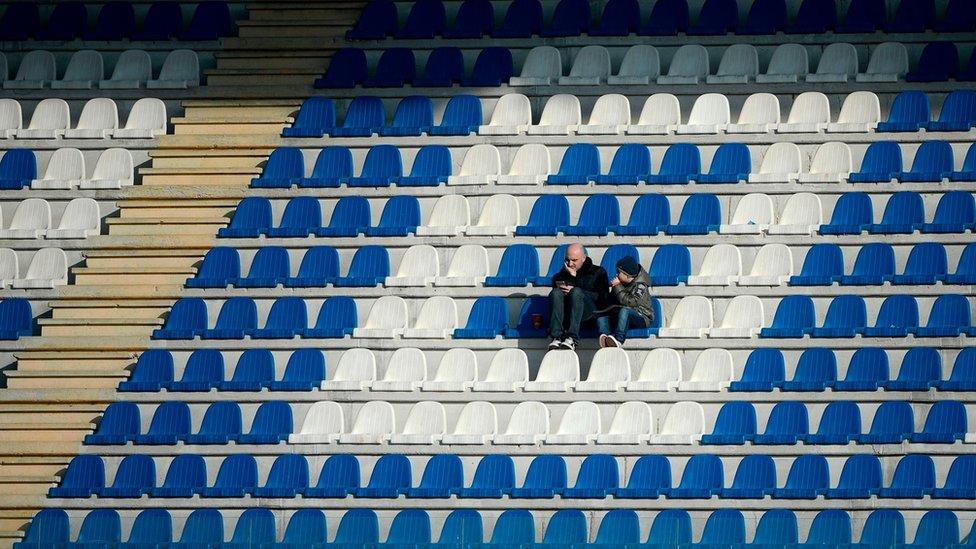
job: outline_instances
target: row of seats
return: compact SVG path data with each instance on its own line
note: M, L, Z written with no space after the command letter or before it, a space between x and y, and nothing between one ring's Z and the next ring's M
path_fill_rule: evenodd
M104 62L101 54L93 50L80 50L73 53L59 80L54 54L45 50L29 51L22 59L13 79L8 79L7 57L0 53L0 79L4 89L42 89L47 86L53 89L91 89L97 87L103 89L136 89L142 87L153 89L182 89L198 86L200 81L199 59L195 51L183 49L174 50L167 55L156 79L153 78L152 62L149 54L145 50L133 49L121 52L109 79L105 78Z
M69 104L63 99L47 98L37 104L25 129L21 105L14 99L0 99L0 138L35 139L56 139L60 138L77 139L130 139L153 138L166 133L167 116L165 104L158 98L141 98L133 104L124 126L120 125L117 105L112 99L98 98L88 101L83 108L75 128L71 128L71 117Z
M392 0L374 0L364 7L356 24L345 36L351 40L376 40L391 37L404 39L457 38L526 38L536 35L545 37L600 36L627 36L634 33L653 36L676 36L679 32L691 35L724 35L731 32L741 35L773 35L781 31L789 34L856 33L872 33L878 31L893 33L922 33L929 29L941 32L959 32L976 30L976 9L964 0L950 0L941 19L937 17L936 1L932 0L902 0L889 21L885 2L878 0L855 0L848 5L843 23L839 21L839 11L835 0L807 0L801 3L791 24L786 0L755 0L750 3L747 17L740 23L740 10L737 0L708 0L702 4L693 25L687 0L667 0L655 2L645 23L642 18L639 0L613 0L606 3L598 20L591 14L591 5L583 0L562 0L556 5L548 24L544 24L542 3L538 0L518 0L509 4L501 26L496 28L494 5L488 0L465 0L460 4L452 25L448 25L447 13L441 0L420 0L413 3L403 25L398 27L398 9Z
M574 484L569 482L565 460L560 455L537 456L529 466L522 486L515 485L515 468L511 458L503 454L484 457L478 465L471 486L465 487L463 465L458 455L438 454L428 461L418 485L413 487L411 465L405 454L386 454L377 460L367 485L361 486L359 465L354 455L331 455L323 466L317 484L311 484L307 459L299 454L284 454L275 460L264 484L259 484L256 460L246 453L225 458L212 487L207 485L207 469L202 455L180 454L170 464L163 485L156 487L156 465L152 457L134 453L120 462L112 484L107 483L101 458L89 454L73 458L59 487L50 489L49 497L76 498L96 496L101 498L156 497L243 497L248 494L256 498L341 497L379 498L405 496L409 498L484 498L508 496L513 499L541 499L559 496L563 499L645 498L696 499L717 496L724 499L815 499L821 496L830 499L865 499L875 496L885 499L921 499L925 494L940 499L970 499L976 492L976 455L958 456L950 467L944 487L936 488L934 462L928 455L910 454L900 459L889 487L883 485L880 459L871 454L855 454L846 459L836 487L831 487L828 460L820 455L802 455L793 460L785 483L779 488L774 460L768 455L751 454L740 461L732 485L725 487L722 459L713 454L698 454L689 459L678 484L673 487L670 461L662 455L645 455L637 460L626 484L622 484L617 459L604 453L584 458Z
M759 74L758 53L752 45L734 45L729 47L715 75L711 74L707 48L697 44L685 44L675 52L666 74L661 74L659 55L646 46L629 52L633 56L612 75L608 51L600 46L590 46L580 52L580 62L569 75L562 78L557 49L550 47L537 55L542 59L526 58L522 71L524 77L516 77L512 53L508 48L493 46L481 49L472 68L466 77L463 55L459 48L437 48L428 55L423 74L418 76L416 53L408 48L387 48L378 60L371 77L364 49L343 47L334 54L325 73L313 83L315 88L364 88L449 87L457 84L464 87L489 87L559 83L564 85L635 84L684 85L746 83L750 81L779 83L804 81L814 83L899 81L922 82L968 81L976 79L976 56L972 56L965 70L959 70L959 55L954 42L931 42L924 47L914 70L909 70L907 54L903 46L887 45L877 48L866 73L859 73L856 48L850 43L835 43L825 47L816 72L810 74L807 51L800 44L784 44L776 50L765 73Z
M101 216L97 202L90 197L73 198L66 206L57 225L53 224L50 204L46 200L34 198L26 199L17 204L16 209L8 227L0 230L0 239L35 239L39 238L58 239L86 238L99 233ZM0 259L0 264L5 264L6 257ZM5 270L5 265L0 270Z
M78 39L94 41L115 41L124 39L146 41L162 41L174 39L193 41L208 41L231 35L233 31L233 23L227 2L207 0L197 3L189 24L184 27L183 8L178 2L152 2L138 30L133 3L125 1L116 1L105 3L100 10L92 28L88 24L88 9L84 2L76 1L58 2L47 18L46 24L42 24L39 4L32 2L9 2L0 19L0 41L24 41L30 39L56 41L65 41Z
M7 248L0 248L0 288L29 289L53 288L67 284L68 280L68 263L66 253L61 248L43 248L34 253L24 275L19 274L19 263L17 253ZM62 231L65 236L47 236L51 238L84 238L84 234L98 234L98 218L94 217L95 228L71 228L47 231L50 234ZM81 220L79 224L85 223Z
M99 155L90 177L87 176L85 160L81 151L76 148L61 148L54 151L50 158L42 176L38 177L36 154L28 149L8 149L0 159L0 189L13 190L26 188L37 189L119 189L124 186L132 185L134 180L134 162L130 152L123 148L108 148Z
M23 336L30 336L33 332L33 315L30 303L27 299L21 298L6 298L0 301L0 340L16 340Z

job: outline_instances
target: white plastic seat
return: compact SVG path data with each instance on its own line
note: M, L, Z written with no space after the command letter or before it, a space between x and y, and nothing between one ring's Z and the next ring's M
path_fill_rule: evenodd
M669 409L659 434L651 436L649 442L653 444L693 444L701 439L704 428L704 412L702 407L698 402L682 401L674 404Z
M11 138L22 128L23 119L22 110L19 102L13 99L4 98L0 100L0 138L6 139Z
M598 98L592 110L587 124L579 126L576 132L580 135L614 135L622 133L631 122L631 116L629 100L624 95L618 94L607 94Z
M674 131L681 120L680 105L677 97L672 94L654 93L645 102L637 123L626 127L626 133L634 135L665 135Z
M804 92L796 97L791 108L787 123L780 123L775 130L780 133L813 133L825 130L830 121L830 111L829 102L826 96L819 92Z
M670 324L666 327L660 328L658 336L662 338L700 338L705 336L709 329L713 327L713 320L711 303L708 298L701 296L686 296L679 301L672 316Z
M39 102L35 108L27 128L17 129L14 133L17 138L24 139L52 139L61 136L70 124L70 110L67 102L63 99L49 98Z
M759 249L752 267L748 275L741 276L738 281L738 286L778 286L786 283L794 273L793 268L792 253L789 247L783 244L766 244Z
M471 236L508 236L512 234L520 222L520 210L517 199L513 196L508 194L496 194L490 196L484 203L477 224L465 228L465 234Z
M96 98L88 101L84 106L75 129L65 129L64 137L70 139L103 139L108 137L114 130L118 129L119 119L116 103L110 98Z
M4 80L3 89L40 89L56 79L57 75L55 58L51 52L44 50L34 50L25 54L21 61L16 74L13 80Z
M186 49L177 49L169 53L164 61L160 71L158 79L149 79L146 84L147 88L154 89L185 89L200 86L200 71L198 55L193 51Z
M575 132L582 122L580 102L576 96L571 94L558 94L549 98L544 108L538 125L530 125L527 130L528 135L564 135Z
M745 84L755 79L758 74L758 54L756 48L750 44L735 44L730 46L724 51L716 74L707 76L706 82L712 84Z
M395 434L391 437L390 444L433 444L437 442L444 436L446 429L446 415L444 407L441 403L432 401L421 401L413 405L406 420L402 433Z
M749 178L749 183L789 183L797 180L802 170L802 155L798 147L794 143L780 141L772 144L766 151L758 173L750 173Z
M755 93L747 97L740 111L737 123L726 126L726 132L731 134L760 133L772 132L781 121L780 105L777 97L769 93Z
M765 321L763 304L758 297L749 295L736 295L728 304L721 325L711 330L709 334L710 338L749 338L756 337L763 326Z
M142 98L135 102L127 118L124 128L114 131L112 136L117 139L152 138L166 133L167 118L165 105L159 98Z
M99 206L94 199L86 197L80 197L71 200L66 206L58 225L57 229L48 229L44 235L49 239L71 239L86 238L100 233L100 217Z
M658 51L653 45L632 45L626 52L622 60L618 74L609 76L608 85L647 85L655 81L660 74L660 59Z
M467 348L451 348L442 356L433 379L422 383L421 390L426 391L459 392L470 390L477 379L477 358L473 351Z
M821 201L817 195L810 193L796 193L789 198L777 223L768 227L767 234L784 234L809 235L818 230L823 221Z
M408 323L408 314L407 305L403 298L393 295L387 295L379 298L373 303L364 326L355 328L353 332L353 338L394 338L402 334Z
M570 390L580 380L580 369L578 356L574 351L564 350L553 350L547 352L543 358L535 381L527 382L522 390L526 392L561 392Z
M417 227L416 236L457 236L469 225L471 220L469 203L465 195L455 194L440 196L433 207L427 224Z
M6 288L10 286L14 280L18 278L19 272L19 260L16 252L9 248L0 248L0 288Z
M528 380L528 358L523 350L515 348L505 348L496 352L491 361L484 380L475 382L472 390L482 392L513 392L517 389L523 387Z
M628 383L625 388L628 391L667 391L674 390L682 377L682 367L681 358L676 350L669 348L654 348L646 355L636 378Z
M548 148L543 144L524 144L517 150L510 169L508 173L499 176L497 181L498 185L538 185L545 181L552 172L552 166Z
M405 251L395 276L387 277L383 284L388 287L419 287L428 286L439 274L439 263L436 249L426 244L412 246Z
M51 89L92 89L96 83L104 79L104 64L102 55L98 52L93 50L79 50L72 55L66 68L62 79L51 81Z
M716 244L709 248L705 255L698 275L688 277L687 286L728 286L733 284L742 273L742 263L740 251L736 246L729 244Z
M371 391L418 391L427 378L426 354L419 349L403 347L398 349L392 354L386 371L383 378L374 382L371 387Z
M556 432L548 435L545 439L546 444L584 445L595 442L601 430L601 416L599 408L595 403L587 401L576 401L569 405L563 415Z
M725 95L716 93L706 93L696 99L689 117L687 124L679 124L676 129L677 134L715 134L723 130L730 123L730 110L728 100Z
M439 339L447 339L458 326L458 313L454 299L448 296L432 296L423 303L413 328L405 329L402 335L406 338Z
M809 74L809 56L804 46L793 43L779 45L774 51L765 74L759 74L756 78L757 83L795 83Z
M617 409L608 432L598 435L596 439L596 444L637 444L646 443L653 434L653 416L650 408L647 403L638 401L623 402Z
M728 224L721 225L719 232L723 234L760 234L767 229L774 221L774 209L772 200L768 195L760 193L750 193L740 199Z
M858 91L850 94L846 97L836 123L827 124L827 132L854 132L863 133L873 131L877 126L881 118L879 98L871 91Z
M85 177L85 163L83 154L77 148L63 148L55 150L51 156L42 178L33 180L30 185L32 189L69 189L80 180Z
M709 62L706 48L697 44L685 44L676 51L671 61L667 75L657 77L657 84L699 84L709 75Z
M904 45L898 42L885 42L876 46L872 53L865 73L859 73L856 77L857 82L897 82L904 78L909 69L908 53Z
M378 444L389 441L395 431L395 417L392 405L385 401L371 401L365 403L358 413L352 428L349 433L341 434L339 438L339 443L356 444Z
M91 179L82 179L79 183L79 187L83 189L119 189L133 184L134 170L132 155L126 148L110 148L101 153L97 161Z
M607 347L598 350L593 357L587 379L576 384L576 392L612 392L620 390L631 380L631 367L628 353L619 347Z
M369 349L359 348L345 350L340 357L332 379L321 382L322 391L359 391L368 388L376 379L376 363L374 354Z
M543 441L549 433L550 427L550 412L546 405L537 401L525 401L518 404L513 411L505 432L494 437L494 444L529 445L537 444Z
M0 229L0 238L11 239L29 239L40 238L51 226L51 210L47 200L35 198L28 198L18 204L8 229Z
M313 404L305 416L300 432L289 435L288 440L289 444L328 444L337 442L344 431L344 417L341 407L337 402L327 401L321 401Z
M556 48L551 46L537 46L530 50L522 66L519 76L510 78L508 86L543 86L553 84L562 76L562 63L560 51Z
M497 435L498 429L497 411L492 403L483 401L474 401L468 403L461 409L453 432L443 436L441 440L442 445L463 444L475 444L480 445L487 444Z
M449 176L447 185L483 185L495 183L501 171L501 162L499 152L495 146L490 144L477 144L467 149L458 174Z
M479 135L517 135L525 132L527 127L532 123L531 106L528 98L521 94L510 93L499 98L495 105L489 124L480 126L478 130Z
M434 286L467 287L480 286L488 275L488 261L487 252L483 246L467 244L456 249L446 274L434 278Z
M799 173L798 183L836 183L846 181L852 171L852 154L849 146L842 142L827 142L819 146L812 159L810 171L806 173Z
M718 348L711 348L703 351L699 354L689 380L680 382L678 387L678 391L721 391L730 385L733 373L733 361L729 350Z
M149 55L145 50L131 49L122 52L117 60L111 76L108 80L99 81L99 87L105 89L137 89L145 85L148 80L152 79L152 63Z
M12 287L16 289L30 289L53 288L67 284L68 271L66 254L61 248L42 248L35 253L28 267L25 277L16 279L12 282Z
M597 85L607 82L611 71L611 66L609 53L605 47L597 45L590 45L582 48L576 55L569 76L559 77L558 81L559 85Z
M836 82L848 82L856 77L858 70L858 57L857 52L853 45L848 43L831 43L825 47L819 61L816 73L807 75L806 81L819 83Z

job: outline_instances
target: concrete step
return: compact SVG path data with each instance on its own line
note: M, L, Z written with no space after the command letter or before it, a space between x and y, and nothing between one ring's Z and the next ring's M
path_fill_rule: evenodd
M15 442L0 444L0 458L5 458L8 456L62 456L69 459L77 453L81 437L76 440L67 440L69 435L67 434L61 440L47 441ZM0 529L4 529L1 523Z
M224 135L220 136L188 135L169 135L165 143L160 143L159 151L176 149L185 150L191 150L198 149L202 151L237 150L251 148L276 148L281 142L280 134L254 135Z
M299 56L278 56L270 57L249 53L244 56L228 56L217 53L217 68L222 70L229 69L247 69L260 67L278 69L313 69L323 73L328 64L328 57L310 54Z
M211 184L248 186L252 178L260 174L262 169L256 168L226 168L222 169L204 168L182 168L178 169L158 168L144 168L140 170L143 178L143 185L190 185Z
M262 121L270 119L277 120L283 119L295 112L300 106L287 101L287 104L275 105L270 104L266 105L259 104L255 105L215 105L211 104L186 108L182 120L189 122L198 121L219 122Z
M157 156L152 159L152 166L156 168L167 169L206 168L215 170L226 169L249 168L256 167L267 158L272 150L255 150L253 155L225 156L210 155L197 157L189 156Z
M89 319L83 322L76 320L38 319L38 323L41 328L41 336L55 338L72 336L89 338L114 337L139 337L148 338L152 331L163 325L163 320L156 318L117 317L106 319Z
M45 493L50 488L56 486L58 480L57 476L31 475L6 477L0 475L0 488L5 495L16 496L27 496Z
M50 351L54 349L72 351L121 351L140 352L145 349L147 338L122 335L116 337L102 339L75 334L72 335L28 338L24 343L24 351ZM91 396L92 391L84 391L72 396L69 390L69 395L62 397L69 401L87 401ZM134 286L131 288L139 288L140 293L146 293L145 289ZM106 398L112 398L115 391L111 391ZM4 396L0 393L0 403Z
M235 121L213 120L200 120L174 119L174 135L214 135L237 134L255 134L274 133L279 134L286 123L283 118L269 118L262 120Z
M208 76L208 87L238 87L252 85L258 77L269 86L283 87L289 91L288 95L296 94L306 96L310 95L313 91L312 84L319 73L309 71L297 74L265 74L249 72L244 74L215 74Z
M153 285L164 284L180 284L196 271L187 265L181 267L175 266L170 268L154 267L115 267L95 268L87 267L74 269L75 280L77 285L104 285L137 284Z
M226 226L229 220L223 217L216 218L186 217L181 224L174 219L162 220L156 217L142 218L129 217L124 219L119 218L107 219L111 235L142 235L163 234L172 235L176 234L183 235L215 235L218 228Z
M74 388L79 387L113 389L117 387L119 382L127 378L129 374L122 370L111 372L78 368L73 368L68 370L41 372L15 370L7 373L7 383L9 389L41 389ZM20 429L13 425L0 426L0 443L7 441L48 440L56 440L56 438L46 438L48 434L31 435L27 427L38 429L38 425L33 423L22 424ZM47 426L45 433L53 433L57 435L60 430L81 429L67 422L60 424ZM9 430L17 433L28 432L25 436L19 438L6 434ZM83 430L90 430L86 425Z
M121 371L135 360L135 354L123 352L84 353L72 352L25 352L16 354L17 362L17 372L43 373L61 371L83 365L86 371L111 373ZM87 416L90 412L81 411L77 412L62 411L50 416L56 420L65 413L65 421L71 421L71 414L83 414ZM4 414L15 414L19 412L6 412L0 405L0 426L9 418ZM58 308L64 311L74 311L83 309L65 306L71 302L56 302L61 304ZM38 414L37 421L44 420L44 414ZM99 309L88 309L95 312Z
M63 300L81 301L90 300L104 301L104 307L122 307L130 300L137 299L175 299L181 295L183 288L183 284L175 285L157 285L153 286L133 285L120 286L115 288L102 286L88 286L84 287L70 286L64 287L60 295Z

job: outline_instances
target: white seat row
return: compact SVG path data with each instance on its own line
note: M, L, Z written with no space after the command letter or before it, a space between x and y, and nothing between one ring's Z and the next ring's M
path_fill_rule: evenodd
M53 153L44 172L42 177L31 181L30 185L31 189L69 189L77 187L83 189L119 189L124 186L132 185L134 180L134 162L130 152L123 148L110 148L100 154L91 177L86 177L86 167L83 154L77 148L60 148Z
M530 50L522 66L520 75L509 80L509 86L567 85L632 84L698 84L703 82L721 84L742 84L750 82L845 82L855 79L859 82L898 82L909 70L908 54L904 45L897 42L885 42L874 48L865 73L858 73L859 63L856 48L848 43L833 43L824 48L816 72L811 74L808 52L804 46L794 43L781 45L774 51L766 72L760 75L758 54L755 46L748 44L735 44L725 50L715 74L711 73L708 51L703 45L689 44L681 46L674 54L666 73L662 74L659 51L652 45L634 45L627 50L616 74L612 74L610 55L605 47L597 45L584 46L575 56L569 75L563 77L563 62L560 50L551 46L539 46Z
M632 120L630 101L622 94L608 94L597 98L587 123L583 125L580 100L573 94L558 94L549 98L537 124L532 124L532 114L529 99L522 94L512 93L502 96L496 104L488 124L478 127L479 135L565 135L574 133L580 135L597 135L632 134L636 135L695 134L713 134L723 132L730 134L765 133L869 132L876 127L881 117L878 95L868 91L853 92L847 96L836 121L832 123L828 98L824 93L812 91L799 94L794 101L786 121L782 121L778 97L769 93L755 93L746 99L736 123L732 123L728 98L720 93L708 93L698 97L686 122L682 125L679 101L673 94L657 93L647 98L636 123Z
M31 289L51 288L67 284L68 274L67 258L65 252L58 248L44 248L37 251L33 256L24 277L19 277L19 264L17 254L12 249L0 248L0 288Z
M44 237L50 239L72 239L83 238L100 233L100 211L97 202L90 198L83 197L73 199L67 204L56 228L52 225L52 215L49 203L43 199L33 198L25 199L18 204L8 228L0 230L0 239L34 239Z
M609 429L602 433L600 408L594 403L587 401L572 402L567 408L558 427L551 429L551 412L544 403L536 401L521 402L516 406L504 431L499 430L497 414L494 404L484 401L468 402L461 411L455 429L448 433L445 410L441 403L432 401L417 402L411 409L401 432L396 432L394 409L387 401L369 401L359 411L350 430L345 432L345 420L341 406L337 402L325 401L314 404L305 417L301 431L289 436L289 444L324 444L337 443L360 444L480 444L514 445L557 444L692 444L701 439L704 428L704 412L700 404L693 402L677 402L670 407L657 433L651 408L645 402L633 401L625 402L617 407Z
M155 98L142 98L134 103L124 126L120 127L118 108L113 99L99 98L89 100L84 107L75 128L70 128L71 118L69 104L63 99L47 98L37 104L27 127L23 128L23 117L21 105L14 99L0 99L0 138L37 139L94 139L113 138L117 139L152 138L166 133L167 118L165 105L162 100Z
M73 54L64 70L63 76L59 80L55 57L51 52L44 50L31 51L24 56L13 80L8 80L7 58L0 52L0 79L4 89L42 89L48 85L53 89L91 89L97 86L103 89L136 89L142 87L158 89L183 89L200 85L200 70L198 55L192 50L180 49L170 52L164 61L157 78L153 79L152 62L149 54L145 50L133 49L121 53L109 78L105 78L103 55L93 50L79 50Z

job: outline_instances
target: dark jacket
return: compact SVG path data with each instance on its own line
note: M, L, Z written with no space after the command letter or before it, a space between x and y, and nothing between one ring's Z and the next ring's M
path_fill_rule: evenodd
M626 284L621 283L611 289L611 292L617 303L624 306L635 310L643 316L648 326L652 325L654 318L653 310L651 306L650 285L649 277L645 270L641 268L640 272L630 283Z
M570 275L564 268L553 276L553 287L557 287L561 282L571 286L580 288L591 298L598 309L606 306L609 300L609 280L606 271L601 267L593 263L588 256L575 276Z

